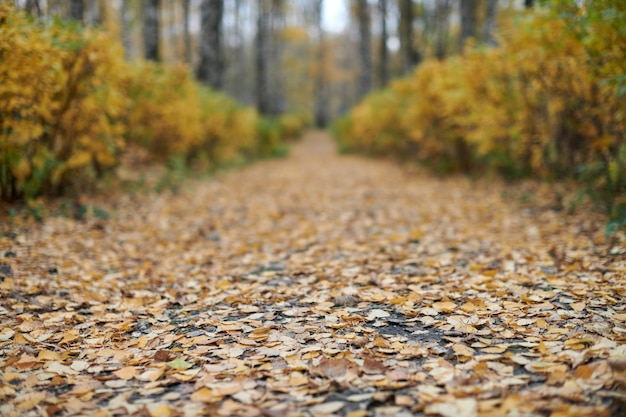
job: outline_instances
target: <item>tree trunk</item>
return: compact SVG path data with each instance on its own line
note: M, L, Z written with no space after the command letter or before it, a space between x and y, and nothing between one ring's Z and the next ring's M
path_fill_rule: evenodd
M372 84L372 69L371 46L370 15L367 0L356 0L358 25L359 31L359 45L358 49L359 53L359 59L360 69L357 87L357 99L361 99L367 95L370 92Z
M270 83L270 68L269 68L271 56L271 8L270 0L258 0L257 9L256 58L256 88L257 108L260 113L264 115L272 114L273 110L271 102Z
M126 60L132 59L133 53L133 46L131 36L131 31L130 26L132 18L131 13L130 7L129 0L122 0L122 4L120 10L121 34L121 38L125 56Z
M534 0L524 0L524 7L527 9L532 9L534 5Z
M326 53L325 34L322 25L322 18L323 0L315 0L314 5L314 14L315 28L317 35L317 51L314 93L315 97L314 109L316 126L322 128L328 124L328 96L325 69Z
M245 42L242 24L242 0L235 0L234 21L234 31L236 43L235 49L233 52L235 64L230 66L234 72L233 77L234 81L232 87L233 95L241 102L250 102L249 85L248 78L246 77L247 69L245 64L246 60L246 55Z
M160 30L159 14L160 4L160 0L142 0L143 37L144 49L144 59L155 61L160 61L160 47L159 49L160 38L159 34Z
M485 23L483 29L483 39L486 44L490 46L496 46L497 43L494 37L496 23L497 7L497 0L487 0L486 9Z
M275 116L280 114L284 106L281 66L282 60L282 47L279 37L279 32L284 26L284 10L285 4L283 0L259 0L257 4L257 25L256 48L256 90L257 108L261 114Z
M466 42L468 39L475 36L476 22L476 6L477 0L460 0L461 27L460 31L459 42L459 51L462 53Z
M399 0L400 15L399 28L400 52L402 63L402 69L403 73L407 73L420 62L420 57L414 46L413 25L414 17L412 0Z
M84 5L84 0L71 0L70 3L70 18L77 21L82 22L84 21L85 8Z
M99 26L103 24L106 19L106 4L101 0L93 0L89 3L88 14L88 19L86 19L89 25L94 26Z
M388 38L387 25L387 0L379 0L380 18L380 31L381 29L380 50L379 75L380 87L385 87L389 80L389 61L387 43Z
M183 32L184 54L184 59L186 64L191 65L192 61L191 48L191 38L189 22L190 20L190 4L191 0L183 0Z
M204 83L216 89L221 89L223 85L223 68L222 35L222 21L224 4L222 0L204 0L201 4L201 24L200 47L200 62L197 73L197 78Z
M271 5L271 45L270 49L271 53L270 89L272 109L272 114L278 115L285 110L285 98L283 86L283 76L282 67L284 47L283 43L281 39L281 34L286 25L285 14L285 0L272 0Z
M444 59L447 54L447 45L449 22L450 8L450 0L438 0L435 8L436 30L436 50L435 55L440 60Z
M24 7L27 13L33 16L34 17L41 18L42 16L42 12L39 0L26 0L25 6Z

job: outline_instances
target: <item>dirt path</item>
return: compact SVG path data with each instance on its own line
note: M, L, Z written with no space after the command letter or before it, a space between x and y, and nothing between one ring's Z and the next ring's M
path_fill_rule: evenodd
M617 416L624 412L624 370L626 366L626 262L619 244L608 255L602 243L602 224L589 214L570 216L539 203L529 209L502 197L505 187L456 179L438 179L382 161L336 156L328 136L311 132L287 159L267 161L190 186L180 193L110 201L111 219L80 222L54 217L19 231L17 237L0 239L0 415L231 415L254 416L310 415L389 416Z

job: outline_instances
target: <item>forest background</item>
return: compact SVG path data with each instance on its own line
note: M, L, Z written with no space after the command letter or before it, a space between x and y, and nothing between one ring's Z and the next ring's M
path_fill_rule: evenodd
M307 125L328 126L331 122L341 149L423 162L437 172L503 176L511 179L531 177L549 181L571 181L576 189L584 190L608 215L607 235L626 226L626 130L623 101L626 90L626 4L617 0L570 1L422 0L341 1L347 18L343 30L326 30L322 12L332 0L183 0L122 0L23 0L4 2L0 10L0 197L6 201L27 200L30 207L39 208L41 196L78 195L102 183L143 181L140 167L156 163L167 168L160 187L189 166L212 169L260 157L284 154L286 138L296 138Z

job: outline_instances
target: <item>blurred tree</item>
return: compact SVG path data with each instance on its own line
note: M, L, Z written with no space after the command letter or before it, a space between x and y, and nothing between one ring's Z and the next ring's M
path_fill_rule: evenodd
M357 90L358 100L364 97L370 92L372 85L372 67L371 44L370 12L367 0L356 0L356 16L358 24L359 38L359 44L358 48L359 54L359 73L357 85Z
M257 108L261 114L274 114L274 109L271 101L270 84L271 32L271 7L270 0L259 0L257 6L257 21L256 44L256 88Z
M111 5L111 1L101 0L93 0L88 3L87 15L88 15L86 19L84 19L88 24L94 26L98 26L104 24L107 20L107 7ZM71 0L74 2L75 0Z
M380 87L384 88L387 84L389 80L389 53L387 45L388 38L387 21L387 0L379 0L378 4L380 21L380 41L379 74Z
M144 59L155 61L160 61L160 49L159 45L160 41L160 21L159 17L160 5L160 0L142 0L142 10L143 28L143 41Z
M261 114L274 116L281 113L283 105L283 95L281 78L282 48L279 35L280 30L284 25L284 0L259 0L257 4L256 60L256 90L257 108Z
M533 8L534 4L534 0L524 0L524 7L528 9Z
M245 25L243 13L244 13L244 6L249 6L249 3L244 5L244 0L234 0L233 18L234 22L233 27L233 42L234 46L230 56L232 63L229 67L232 71L231 90L232 95L241 102L250 103L250 99L251 95L248 90L250 90L250 79L247 75L249 72L249 63L246 59L246 40L244 32Z
M82 22L84 19L85 9L84 0L71 0L70 3L70 18L74 20Z
M191 0L183 0L183 35L184 59L189 66L192 62L191 40L190 25L190 6Z
M435 51L435 56L440 60L444 59L447 54L447 44L449 28L449 19L451 8L450 0L440 0L436 2L435 9L436 30Z
M462 54L466 40L476 35L476 12L477 0L459 0L460 4L460 11L461 25L459 39L459 50Z
M131 36L131 31L132 11L129 4L131 0L122 0L120 9L121 35L121 39L124 50L125 57L128 61L132 58L133 54L133 44Z
M326 43L324 30L322 26L322 20L323 0L314 0L314 20L317 42L317 53L315 67L315 72L314 101L315 99L314 108L315 122L317 127L325 127L328 123L329 111L327 77L325 72L326 62Z
M35 17L40 18L42 15L42 11L39 0L27 0L24 7L27 13L28 13Z
M420 56L417 50L415 49L413 27L414 18L413 1L411 0L398 0L399 4L399 16L398 31L400 43L400 49L402 73L408 73L414 66L418 64L420 60Z
M286 23L286 0L271 0L271 42L270 46L271 56L271 67L270 78L271 86L270 91L272 107L272 114L278 115L284 111L286 106L283 85L283 64L284 42L283 36Z
M201 4L201 28L199 54L200 61L197 73L197 78L204 83L216 89L221 89L223 85L223 79L224 61L222 47L222 26L224 6L223 0L203 0Z
M486 0L486 4L485 21L483 27L483 40L487 45L494 46L497 44L494 35L496 23L497 7L498 0Z

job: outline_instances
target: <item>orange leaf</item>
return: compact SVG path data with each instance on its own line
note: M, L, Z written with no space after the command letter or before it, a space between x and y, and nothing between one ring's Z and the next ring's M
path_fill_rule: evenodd
M125 380L129 380L133 378L136 374L136 368L131 366L121 368L113 373L119 378Z

